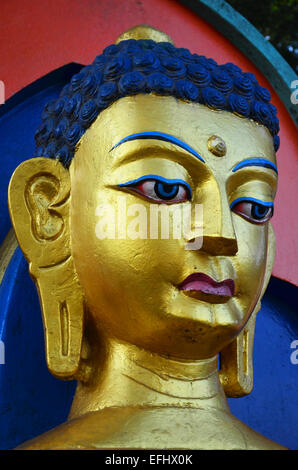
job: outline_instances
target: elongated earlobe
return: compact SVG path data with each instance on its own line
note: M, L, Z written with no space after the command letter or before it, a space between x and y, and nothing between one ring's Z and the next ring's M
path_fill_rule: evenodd
M239 397L247 395L253 390L253 347L255 326L256 316L261 307L261 300L264 294L270 279L273 267L275 252L275 238L273 228L269 222L268 229L268 242L266 268L261 294L253 312L250 317L247 323L239 335L235 339L235 340L222 350L220 354L220 369L219 374L225 393L229 397Z
M253 386L253 347L255 323L257 311L255 309L249 320L245 327L235 340L220 352L220 360L221 364L220 373L220 379L224 389L225 393L228 397L240 397L251 393Z
M11 218L18 242L29 264L29 270L38 290L42 311L45 334L46 354L47 365L52 374L62 379L74 379L80 372L80 359L82 343L84 310L84 300L82 292L75 270L71 254L69 224L70 181L68 172L58 161L45 158L35 158L23 162L15 171L10 181L8 199Z

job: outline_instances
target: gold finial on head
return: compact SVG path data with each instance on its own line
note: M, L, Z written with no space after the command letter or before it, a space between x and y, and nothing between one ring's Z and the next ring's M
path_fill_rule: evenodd
M140 39L150 39L157 42L168 42L174 45L173 40L165 33L151 26L147 25L138 25L131 28L124 32L119 36L115 42L115 45L124 40L133 39L139 40Z

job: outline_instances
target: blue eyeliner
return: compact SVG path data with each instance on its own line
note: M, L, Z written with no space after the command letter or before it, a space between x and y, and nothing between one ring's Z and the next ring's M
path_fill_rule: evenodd
M249 166L259 167L263 167L271 169L277 173L278 173L278 171L276 165L269 161L270 160L256 158L252 158L243 161L237 164L232 170L234 172L245 167L251 167Z
M189 193L190 199L192 198L192 192L191 188L188 183L183 180L179 179L168 179L160 176L158 175L150 174L141 177L134 180L129 181L125 183L119 184L116 186L121 187L127 187L136 185L145 180L156 180L159 182L172 185L179 184L180 184L186 187Z
M272 202L265 202L261 200L255 198L249 197L242 197L235 199L230 205L230 209L232 209L237 203L245 201L252 202L254 202L263 206L268 207L274 207L274 203Z
M142 139L154 139L166 141L174 144L187 151L204 163L205 161L193 148L179 139L171 135L161 132L154 131L150 132L144 132L140 133L132 134L124 138L111 148L110 152L122 144L130 141Z

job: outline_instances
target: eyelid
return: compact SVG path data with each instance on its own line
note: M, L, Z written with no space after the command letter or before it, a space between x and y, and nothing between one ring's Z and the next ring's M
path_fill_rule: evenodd
M261 200L270 201L274 200L277 187L277 176L275 172L265 169L261 167L257 168L247 167L236 173L231 174L227 181L226 188L229 195L229 200L231 201L235 198L252 194Z
M263 206L270 207L274 207L274 203L272 202L266 202L256 198L250 197L240 197L236 199L230 204L230 209L233 209L234 206L240 202L246 202L244 201L250 202L254 202Z
M116 186L121 187L127 187L138 184L139 183L146 180L156 180L163 183L170 184L180 184L184 186L188 189L190 197L191 199L192 197L192 191L190 185L185 181L181 179L169 179L162 177L158 175L148 174L150 175L145 175L141 177L134 180L131 180L125 183L119 184Z

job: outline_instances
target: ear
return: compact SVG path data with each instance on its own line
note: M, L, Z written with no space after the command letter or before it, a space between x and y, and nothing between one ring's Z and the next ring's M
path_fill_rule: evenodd
M49 369L55 376L66 379L73 379L79 370L80 358L82 341L84 300L75 270L71 254L70 232L69 227L70 184L69 173L59 161L46 158L33 158L20 164L13 174L9 186L8 197L9 211L18 242L29 264L29 270L38 290L43 316L43 321L45 333L46 357Z
M261 300L267 288L271 275L273 267L275 255L275 237L272 225L268 223L268 236L267 249L266 268L262 288L256 305L247 323L239 335L227 346L221 351L220 356L221 367L219 372L220 380L223 386L225 393L228 397L240 397L251 393L253 386L253 347L255 326L256 316L261 307Z

